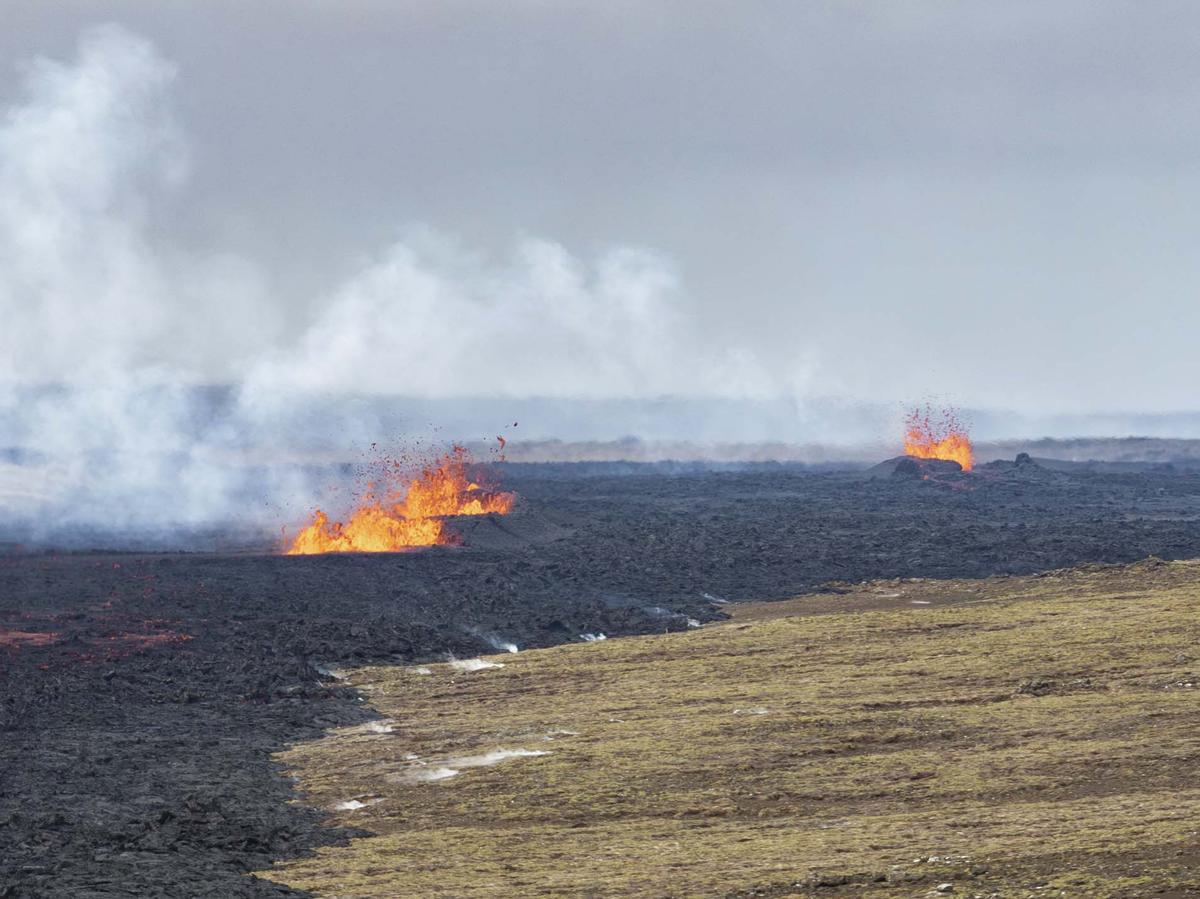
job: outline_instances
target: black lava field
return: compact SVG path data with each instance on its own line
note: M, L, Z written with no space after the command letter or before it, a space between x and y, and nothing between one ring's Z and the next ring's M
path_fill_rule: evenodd
M581 639L582 633L618 635L680 629L721 616L721 601L779 598L874 578L1018 575L1082 563L1200 556L1200 471L1155 465L1114 472L1085 467L992 463L969 474L811 471L767 464L729 471L661 465L509 465L500 477L522 497L512 515L455 520L466 545L401 554L292 557L254 552L221 554L84 552L25 547L0 556L0 897L214 896L218 897L302 895L244 873L348 836L322 826L320 812L290 802L294 790L269 757L285 745L370 717L358 697L338 684L330 669L376 661L417 661L494 652L500 642L529 647Z

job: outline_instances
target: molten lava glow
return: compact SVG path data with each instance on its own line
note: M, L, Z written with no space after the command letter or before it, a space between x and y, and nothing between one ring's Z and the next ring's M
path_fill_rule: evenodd
M923 411L914 409L906 416L905 453L916 458L951 460L959 463L964 471L971 471L974 465L973 446L965 428L952 410L944 410L936 420L930 408L926 407Z
M515 501L514 493L488 492L467 477L469 456L464 448L456 446L434 466L427 467L402 490L391 491L386 499L371 497L353 513L347 523L331 522L324 512L317 509L310 524L298 533L286 552L293 555L339 552L394 552L432 545L451 545L459 542L457 535L446 527L442 517L457 515L507 514Z

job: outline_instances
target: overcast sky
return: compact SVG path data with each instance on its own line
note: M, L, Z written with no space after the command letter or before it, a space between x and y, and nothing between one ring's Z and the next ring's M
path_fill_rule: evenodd
M415 313L405 311L413 279L387 280L378 269L418 227L478 260L450 313L481 332L442 358L436 386L453 394L487 391L460 357L495 333L509 348L481 358L517 373L502 385L509 393L576 389L583 393L678 392L689 381L701 392L783 391L901 401L939 395L962 404L1034 411L1191 409L1200 406L1200 250L1200 6L1194 3L1018 2L493 2L141 2L2 0L0 101L11 110L30 106L30 60L80 66L80 38L90 26L115 22L175 71L154 101L174 123L184 172L144 203L153 253L237 258L265 297L262 354L300 347L270 371L310 371L334 322L321 317L333 297L356 314L393 319L394 335L340 334L346 352L394 355L387 340L401 340L407 315L436 316L441 287ZM600 274L578 302L628 305L622 318L579 316L606 336L587 350L637 370L627 383L615 369L590 376L568 368L597 364L549 345L572 346L544 324L545 306L517 300L546 282L522 273L545 265L527 262L531 237ZM471 321L494 267L506 272L507 304ZM626 346L640 342L637 360L658 356L681 377L625 360ZM648 252L655 274L610 254L629 247ZM409 374L399 368L384 389L404 392ZM652 327L644 326L642 304L662 302ZM438 283L454 281L460 261L437 269ZM677 331L680 345L655 351Z

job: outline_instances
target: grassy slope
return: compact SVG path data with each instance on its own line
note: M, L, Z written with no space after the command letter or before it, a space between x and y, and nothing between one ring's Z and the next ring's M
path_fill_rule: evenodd
M464 674L436 664L426 677L404 668L365 668L351 677L380 712L396 720L394 734L343 731L285 754L310 802L330 808L351 797L384 797L380 803L333 818L376 834L263 874L326 896L599 896L790 895L921 896L941 882L954 882L956 895L1200 896L1200 640L1200 564L1143 565L977 582L905 582L861 588L856 594L735 609L735 620L686 633L568 646L496 658L506 667ZM499 748L552 750L549 756L513 759L436 783L412 783L412 752L431 763Z

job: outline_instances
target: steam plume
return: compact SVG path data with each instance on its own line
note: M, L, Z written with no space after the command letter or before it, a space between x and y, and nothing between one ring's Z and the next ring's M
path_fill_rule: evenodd
M521 238L509 259L487 259L428 229L413 228L329 296L290 303L268 291L269 280L254 263L226 252L189 253L160 239L157 226L185 196L189 153L169 101L177 70L151 43L116 25L84 31L71 62L37 58L22 70L22 93L0 123L0 422L0 513L24 528L76 524L109 529L215 525L234 516L255 527L314 500L316 484L295 462L321 458L396 432L364 394L442 397L461 395L649 396L679 392L736 394L761 389L766 376L735 354L707 351L679 312L683 290L669 262L647 251L619 247L585 262L549 240Z

